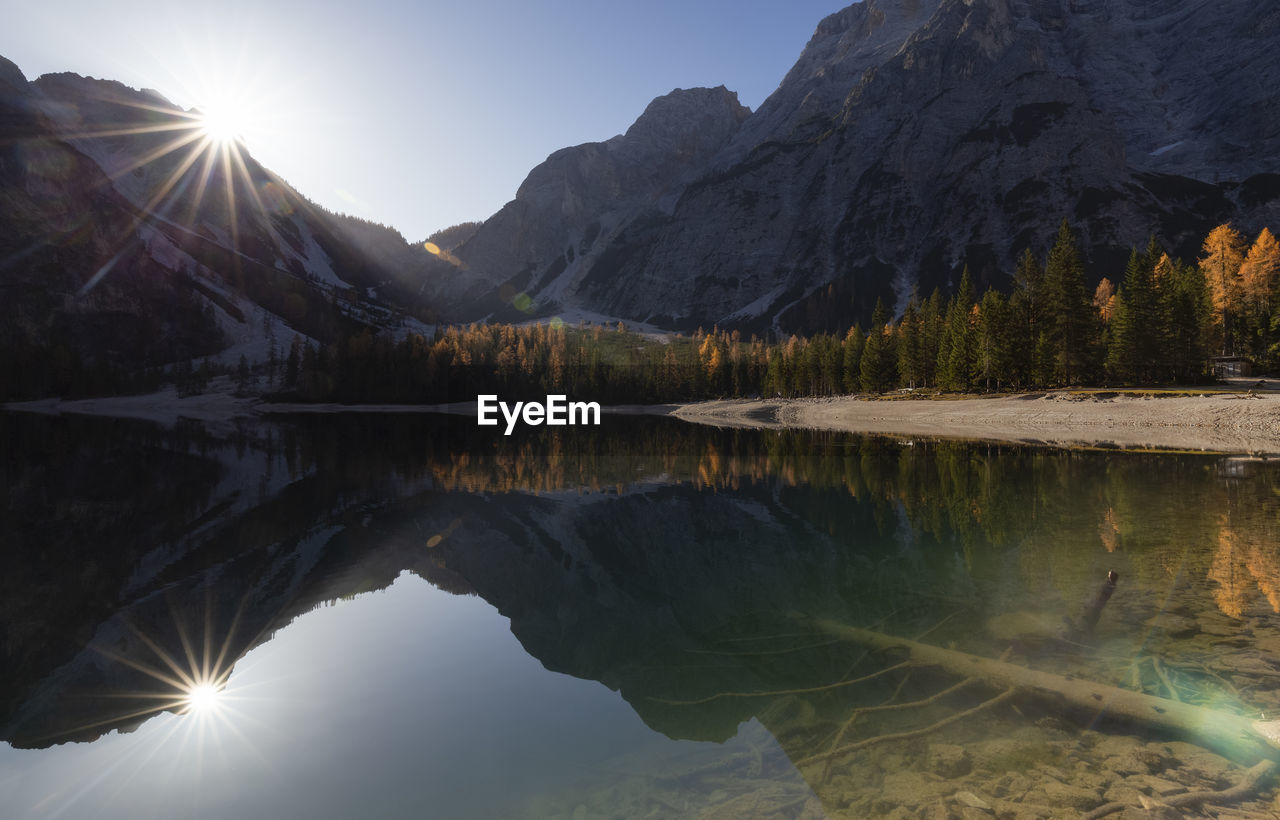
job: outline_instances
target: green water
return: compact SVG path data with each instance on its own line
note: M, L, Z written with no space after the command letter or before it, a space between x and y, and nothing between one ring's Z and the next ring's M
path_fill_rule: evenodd
M1111 799L1227 787L1252 760L1201 751L1196 734L1162 735L1035 697L1017 696L918 736L876 741L923 729L992 700L999 690L934 669L902 667L900 653L871 652L832 633L827 624L845 624L1253 717L1280 712L1280 553L1276 546L1278 464L1240 458L1056 450L796 432L720 431L663 419L606 418L605 427L507 436L479 431L466 416L299 417L211 430L112 420L5 415L0 570L0 802L24 816L739 817L910 816L983 804L1012 815L1072 816ZM187 713L184 687L207 676L225 693L210 711ZM1121 578L1091 633L1080 622L1109 570Z

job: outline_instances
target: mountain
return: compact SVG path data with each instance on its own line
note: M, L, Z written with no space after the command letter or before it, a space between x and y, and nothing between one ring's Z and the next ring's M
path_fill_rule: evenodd
M233 365L242 354L252 363L286 352L294 335L323 342L362 328L403 333L434 317L421 291L424 278L442 263L389 228L323 211L254 160L242 145L220 146L204 138L196 114L178 108L157 93L72 74L52 74L29 83L16 66L0 57L0 333L0 370L9 395L103 388L76 382L105 367L133 370L206 357Z
M749 117L723 102L703 104L708 111L698 122L671 123L685 140L706 139L683 163L667 162L666 141L642 128L649 111L621 138L558 152L532 171L515 199L456 251L469 276L450 290L451 304L469 318L487 315L522 291L537 314L593 312L680 329L717 323L757 330L836 330L867 319L877 297L900 305L911 291L952 285L967 264L979 285L1007 286L1017 256L1027 247L1042 255L1064 216L1078 231L1095 279L1120 274L1127 251L1153 234L1175 254L1192 259L1211 226L1230 220L1247 233L1278 222L1280 200L1280 10L1243 0L1209 4L1200 0L864 0L825 19L776 91ZM620 174L614 148L621 145L650 167L639 183ZM656 100L650 111L681 94L724 99L727 91L699 89Z
M558 151L531 172L511 202L483 224L454 252L460 262L458 274L443 284L436 297L464 317L481 312L505 319L522 319L525 305L513 304L520 293L534 293L544 302L582 289L582 279L614 248L626 246L625 234L646 223L667 220L681 191L717 152L724 148L750 113L731 91L721 88L678 89L653 101L623 136Z

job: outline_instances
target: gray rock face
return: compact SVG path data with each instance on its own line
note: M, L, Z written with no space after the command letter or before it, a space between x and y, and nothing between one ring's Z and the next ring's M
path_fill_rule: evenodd
M604 142L586 144L558 151L531 172L514 198L456 251L466 271L441 285L440 295L446 303L464 304L479 297L488 310L501 310L519 291L537 292L544 302L574 290L594 259L614 241L620 229L646 214L669 213L683 187L727 143L750 112L738 102L736 94L721 88L678 89L653 101L627 132ZM491 298L496 287L503 291L497 300Z
M6 92L11 93L18 93L25 89L27 82L24 75L17 65L0 56L0 89L7 87Z
M610 161L613 142L556 155L532 174L515 201L482 227L471 284L476 288L511 279L541 301L675 327L717 322L763 329L839 329L867 316L879 296L901 304L912 287L948 286L968 263L980 285L1006 286L1016 258L1027 246L1041 254L1064 216L1077 228L1096 277L1120 275L1127 250L1153 234L1175 253L1190 258L1211 226L1229 220L1250 233L1280 216L1280 11L1244 0L1210 4L1199 0L865 0L825 19L779 88L698 171L652 163L625 176ZM587 244L578 230L595 216L602 228ZM545 273L562 251L568 277ZM730 129L709 133L704 149Z

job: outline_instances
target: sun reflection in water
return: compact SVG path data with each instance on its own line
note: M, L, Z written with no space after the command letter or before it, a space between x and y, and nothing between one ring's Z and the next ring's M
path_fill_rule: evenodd
M239 634L244 602L224 619L215 617L213 602L206 600L203 614L170 603L170 624L154 623L146 629L126 621L128 637L111 644L98 642L91 647L107 659L131 670L134 684L104 694L99 719L77 727L73 732L117 728L167 712L195 720L195 724L204 725L211 718L234 733L238 715L235 703L244 693L233 693L230 680L234 663L243 652L256 641L254 636ZM113 709L106 706L108 702L128 705L122 709ZM116 676L126 675L122 669Z

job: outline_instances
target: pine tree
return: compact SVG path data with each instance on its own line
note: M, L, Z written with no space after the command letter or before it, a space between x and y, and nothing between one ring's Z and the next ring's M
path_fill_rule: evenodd
M1109 333L1106 366L1108 377L1119 383L1148 383L1157 380L1156 369L1162 353L1159 347L1161 332L1154 276L1154 253L1141 254L1132 249L1120 290L1116 297L1116 303Z
M1024 388L1039 384L1034 360L1038 339L1045 330L1044 304L1045 300L1044 271L1030 249L1026 249L1019 260L1013 280L1013 291L1010 298L1010 310L1011 336L1013 343L1012 379Z
M944 390L965 391L971 389L976 353L975 331L976 314L975 292L967 265L963 270L960 285L955 296L948 306L946 324L939 350L938 361L938 383Z
M1066 385L1087 379L1093 366L1095 331L1096 326L1085 281L1084 267L1074 234L1065 218L1060 226L1056 242L1050 252L1045 267L1044 279L1048 322L1048 337L1052 346L1054 361L1054 379L1056 383Z
M1216 313L1201 267L1194 265L1185 265L1179 262L1171 265L1168 273L1161 277L1161 288L1164 293L1168 312L1166 341L1171 378L1179 382L1195 382L1204 374L1212 339Z
M943 299L939 289L935 288L928 300L924 302L920 309L919 319L920 323L920 338L921 384L925 387L937 387L937 364L943 331L944 317Z
M916 301L913 294L898 325L897 358L899 383L906 387L915 388L923 384L924 374L920 320L917 311Z
M975 369L976 379L988 390L999 390L1008 381L1012 359L1008 333L1009 307L1007 300L997 290L989 289L984 295L978 310L976 332Z
M893 386L896 365L896 358L893 351L891 330L888 325L889 317L882 299L878 299L873 312L870 332L863 350L860 371L862 389L867 392L884 392Z
M843 356L842 371L843 387L846 393L857 393L861 388L861 360L866 340L866 336L857 323L849 330L843 342Z
M1126 292L1123 287L1115 298L1111 321L1106 332L1106 346L1105 373L1109 382L1117 384L1132 383L1136 378L1135 373L1136 369L1133 339L1134 334L1133 325Z

